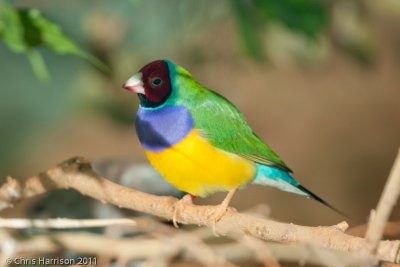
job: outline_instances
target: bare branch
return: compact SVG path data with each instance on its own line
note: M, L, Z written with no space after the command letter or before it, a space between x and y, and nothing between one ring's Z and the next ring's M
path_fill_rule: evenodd
M37 176L30 177L24 180L17 180L10 177L0 188L0 207L11 206L19 201L54 190L72 188L83 194L99 200L105 203L109 203L124 208L140 211L171 220L177 199L172 197L155 196L116 184L94 173L87 159L77 157L66 161ZM369 244L365 239L348 235L342 232L346 228L342 222L336 226L318 227L311 227L282 223L271 220L258 218L239 213L232 209L216 224L215 229L220 236L230 233L248 234L261 239L278 242L295 242L316 244L322 247L334 249L363 256L369 255ZM193 205L187 207L178 219L180 223L211 227L213 226L212 214L215 210L215 206L201 206ZM392 262L400 262L399 249L400 241L380 241L377 251L377 259Z
M136 222L132 219L127 218L105 219L68 219L64 218L48 219L31 219L9 218L0 218L0 228L11 228L15 229L34 228L51 228L55 229L78 228L106 227L109 226L135 226Z
M371 216L368 228L366 234L366 239L371 245L370 250L375 253L378 248L380 239L381 240L385 227L393 208L396 203L400 193L400 149L395 161L394 165L388 179L381 197L378 204L376 212L371 212Z
M243 236L237 238L238 241L242 243L246 246L250 248L254 253L260 262L266 267L281 267L281 266L277 260L272 254L269 249L266 243L261 240L247 235L243 235Z

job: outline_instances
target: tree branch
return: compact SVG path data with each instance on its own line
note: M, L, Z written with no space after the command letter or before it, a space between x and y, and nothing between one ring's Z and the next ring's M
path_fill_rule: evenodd
M0 187L0 207L5 208L25 199L54 190L72 188L83 194L99 200L105 203L109 203L124 208L140 211L171 220L174 212L174 207L177 202L177 198L162 196L155 196L116 184L96 174L92 169L88 161L84 158L76 157L59 164L43 173L23 180L18 180L8 177L7 181ZM364 257L370 255L369 244L364 238L351 236L344 233L347 225L343 223L333 226L321 227L310 227L283 223L251 216L239 213L230 208L227 213L215 226L216 233L223 235L230 233L248 234L261 239L278 242L298 242L317 245L322 247L335 249ZM186 208L180 215L178 222L186 224L195 224L201 226L213 227L212 215L215 210L215 206L201 206L193 205ZM399 250L400 246L400 241L380 241L377 250L377 259L396 263L400 262Z
M15 229L36 228L53 228L51 229L82 228L104 227L113 226L136 226L136 222L132 219L126 218L104 219L68 219L64 218L48 219L31 219L9 218L0 218L0 228L11 228Z
M385 187L381 197L378 204L376 212L374 211L371 212L370 222L366 234L366 239L371 245L371 251L375 252L378 247L380 241L384 232L385 227L393 208L396 203L400 193L400 149L399 151Z

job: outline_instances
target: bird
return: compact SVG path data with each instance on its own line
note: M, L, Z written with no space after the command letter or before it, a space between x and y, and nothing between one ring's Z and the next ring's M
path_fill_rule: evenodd
M149 161L153 166L164 178L178 189L187 193L176 204L173 217L173 223L177 228L177 218L187 205L191 205L194 197L204 197L220 191L228 192L225 198L217 207L213 215L215 223L219 221L227 211L233 196L238 189L250 184L254 184L274 187L284 191L311 198L342 214L339 210L300 184L292 175L292 171L278 155L263 141L254 133L243 115L231 102L221 95L197 82L190 72L167 59L152 61L144 66L124 83L122 87L127 90L137 94L140 102L136 115L136 131L140 142Z

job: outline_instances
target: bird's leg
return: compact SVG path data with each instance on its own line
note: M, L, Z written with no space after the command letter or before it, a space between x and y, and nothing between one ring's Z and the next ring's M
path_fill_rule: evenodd
M178 217L181 210L185 208L185 206L194 204L193 203L192 201L195 197L195 196L189 193L188 193L184 196L175 204L174 209L173 219L172 219L174 227L179 228L177 221L177 217Z
M214 220L213 223L213 231L215 235L216 233L215 228L216 224L226 213L230 203L234 195L238 188L237 186L229 191L222 203L216 207L216 209L213 213L212 215Z

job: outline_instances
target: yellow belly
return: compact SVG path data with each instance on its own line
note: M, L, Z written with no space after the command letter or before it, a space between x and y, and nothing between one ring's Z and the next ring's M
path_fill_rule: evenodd
M204 196L219 191L226 191L235 187L243 185L247 183L254 177L256 170L255 163L231 153L225 152L214 147L206 140L200 136L197 130L192 130L185 139L169 148L158 152L145 150L147 156L151 164L160 172L163 177L180 190L190 193L196 196Z

